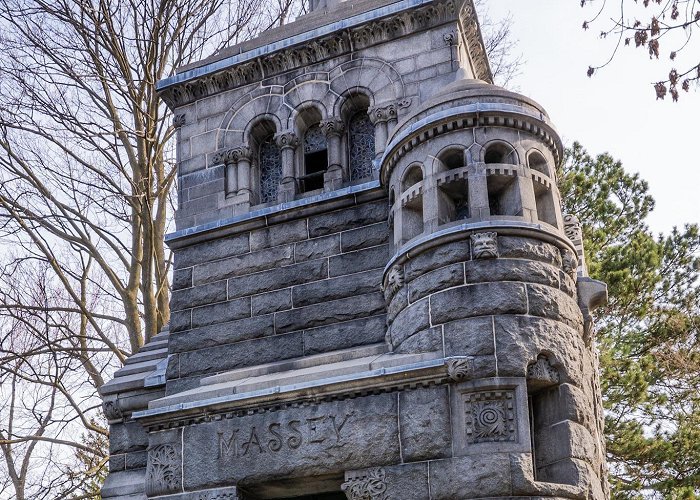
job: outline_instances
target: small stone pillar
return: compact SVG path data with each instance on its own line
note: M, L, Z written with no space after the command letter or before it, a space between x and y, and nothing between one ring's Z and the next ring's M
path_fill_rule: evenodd
M377 159L381 158L386 148L388 139L388 122L387 107L375 107L368 110L368 115L375 128L375 139L376 157Z
M345 129L343 121L335 117L330 119L321 121L319 125L327 139L328 169L324 176L324 191L329 192L340 188L343 182L344 176L342 164L341 137Z
M282 165L282 178L278 190L278 202L281 203L292 201L295 197L297 190L296 179L294 173L294 161L295 151L300 142L298 136L292 131L286 131L280 133L275 136L276 144L280 149Z
M486 220L490 215L488 195L487 175L483 164L474 164L469 167L468 180L468 195L471 218L478 220Z

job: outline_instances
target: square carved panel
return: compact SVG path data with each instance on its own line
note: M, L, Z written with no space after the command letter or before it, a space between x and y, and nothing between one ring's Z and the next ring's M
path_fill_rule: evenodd
M515 392L511 390L493 390L491 391L464 393L466 438L467 442L472 443L495 442L517 442L517 425L515 407Z

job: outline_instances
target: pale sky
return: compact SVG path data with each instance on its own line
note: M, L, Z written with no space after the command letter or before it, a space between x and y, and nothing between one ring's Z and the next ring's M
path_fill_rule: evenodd
M592 154L608 152L621 161L627 171L638 172L649 184L657 205L649 220L653 232L667 232L674 226L681 226L687 222L700 222L700 154L694 149L700 145L700 88L689 93L681 92L679 103L673 103L668 96L665 101L657 101L652 87L647 83L659 80L670 69L665 61L650 61L645 49L622 48L613 63L602 69L592 78L585 76L588 65L600 65L609 58L613 40L600 41L598 35L602 27L595 26L587 32L581 29L584 18L593 14L593 8L581 9L579 0L487 0L491 17L496 18L512 13L513 31L525 60L521 74L514 83L518 91L532 98L545 107L567 146L577 140ZM696 32L693 47L687 52L697 60L700 46L700 32Z

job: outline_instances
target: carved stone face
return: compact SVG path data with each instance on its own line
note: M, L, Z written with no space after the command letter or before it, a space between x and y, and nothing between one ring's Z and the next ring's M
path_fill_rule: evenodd
M472 251L473 257L477 259L486 258L498 258L497 233L495 232L486 232L484 233L478 233L471 235Z

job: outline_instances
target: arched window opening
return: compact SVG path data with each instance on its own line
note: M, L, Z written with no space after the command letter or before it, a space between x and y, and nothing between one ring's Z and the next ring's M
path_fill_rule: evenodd
M528 166L532 169L544 174L548 176L550 175L549 170L546 159L544 157L539 151L532 151L528 156Z
M448 179L438 185L438 224L440 225L459 220L467 219L470 217L468 193L469 187L466 175ZM443 171L450 171L460 169L465 166L465 160L464 151L460 149L452 149L439 156L438 168Z
M487 186L489 206L491 216L522 216L523 212L518 183L517 175L500 175L496 174L487 176Z
M554 197L551 188L539 182L534 181L533 183L536 205L537 216L539 221L544 222L553 226L557 227L556 209L554 201Z
M304 174L300 179L300 189L303 193L322 189L324 185L324 175L328 168L328 155L326 138L318 123L316 123L308 128L304 136L303 146L304 162Z
M551 438L552 427L560 424L568 418L562 414L562 409L569 406L562 400L564 392L560 391L560 376L558 370L552 366L546 355L541 354L535 363L530 364L527 369L527 383L529 418L533 469L535 476L535 480L562 483L566 483L566 478L562 477L560 470L557 466L560 457L557 456L558 450L548 445Z
M423 174L420 166L414 165L407 170L402 183L401 208L401 240L400 244L404 244L413 238L423 233L424 229L423 210L423 197L422 188L418 185L423 179Z
M282 165L281 152L274 139L274 135L270 135L261 142L259 149L260 189L260 203L267 203L275 202L277 199L279 185L282 178Z
M349 156L350 176L351 181L369 178L373 176L373 162L375 155L375 130L365 108L353 114L348 123L348 135L349 143L348 152Z
M498 142L490 145L486 149L484 156L484 162L487 164L517 164L517 155L513 147L507 144Z

